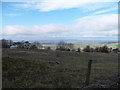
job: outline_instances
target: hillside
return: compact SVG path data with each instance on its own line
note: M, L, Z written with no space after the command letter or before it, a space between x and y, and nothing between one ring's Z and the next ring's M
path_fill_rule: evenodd
M3 87L28 87L32 88L37 87L42 88L40 87L49 88L80 88L84 86L85 84L85 80L87 68L88 60L93 59L92 68L90 80L90 84L95 84L107 79L115 75L117 75L118 71L118 55L113 53L97 53L77 52L70 52L62 51L64 52L56 51L33 50L15 49L3 49L3 74Z

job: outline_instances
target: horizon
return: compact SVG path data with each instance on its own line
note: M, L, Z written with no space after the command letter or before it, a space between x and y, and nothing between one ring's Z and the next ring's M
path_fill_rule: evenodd
M67 42L70 43L119 43L119 41L111 40L107 41L109 40L98 40L100 41L96 40L92 41L94 40L17 40L7 39L3 38L3 39L8 40L12 40L14 42L18 42L25 41L23 42L28 41L32 43L33 42L47 43L57 43L61 41ZM2 40L2 39L1 38L1 40Z
M83 2L79 0L65 0L67 1L61 0L57 1L53 0L37 0L31 1L27 0L19 2L15 0L4 0L1 2L2 18L2 23L0 27L1 31L0 32L2 34L0 38L10 39L14 41L29 40L29 41L38 40L44 40L42 41L48 40L57 41L55 40L62 41L60 40L67 41L73 40L80 41L90 41L95 42L114 41L118 41L118 21L117 23L118 17L118 0L110 0L110 2L106 2L103 0L97 0L99 1L93 0L92 0L96 2L91 2L87 0Z

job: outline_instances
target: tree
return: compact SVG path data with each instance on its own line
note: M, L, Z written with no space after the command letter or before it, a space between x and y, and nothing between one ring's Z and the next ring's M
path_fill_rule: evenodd
M57 50L65 50L66 48L66 42L62 41L60 41L57 46Z
M77 52L80 52L82 50L79 48L78 47Z
M57 45L56 51L57 50L64 50L62 51L67 50L69 49L69 50L74 48L74 45L72 43L68 43L63 41L60 41Z
M67 45L69 49L73 49L74 48L74 44L70 43L67 43Z
M102 47L101 48L101 52L109 53L107 52L109 52L109 48L105 45Z
M95 50L95 52L99 52L99 47L96 47Z
M11 46L13 45L13 41L12 40L8 40L8 45Z
M88 44L83 50L83 51L88 52L92 51L91 50L90 46Z
M38 41L34 41L36 42L33 42L34 45L41 45Z
M45 49L50 50L51 50L51 47L48 47Z
M36 47L42 48L44 46L42 44L36 41L37 42L33 42L32 44L38 46Z
M2 48L9 48L13 43L13 41L11 40L2 39L1 42L2 40Z
M37 49L37 46L35 45L33 45L29 48L32 49Z

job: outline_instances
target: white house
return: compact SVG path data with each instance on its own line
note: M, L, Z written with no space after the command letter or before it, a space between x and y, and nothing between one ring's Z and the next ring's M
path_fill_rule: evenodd
M14 49L18 48L18 45L14 45L10 46L10 49Z

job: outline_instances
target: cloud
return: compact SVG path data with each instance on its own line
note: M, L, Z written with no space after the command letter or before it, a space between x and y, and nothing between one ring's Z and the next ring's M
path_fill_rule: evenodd
M67 27L63 25L62 25L48 24L50 25L46 25L38 26L39 25L28 26L14 25L10 25L6 26L3 30L3 34L13 35L18 34L22 34L27 35L31 34L29 35L39 34L50 33L55 32L59 32L68 30L68 27Z
M6 16L14 16L12 17L16 16L19 16L23 14L24 13L8 13L10 14L6 14Z
M75 26L76 30L81 30L82 31L86 30L91 31L108 31L109 33L110 30L114 30L118 28L118 20L117 22L118 18L118 15L116 14L103 14L105 15L100 15L90 16L79 18L77 20L78 22Z
M118 31L118 21L117 23L118 18L117 14L107 14L103 15L100 15L90 16L79 18L76 20L76 24L72 26L68 26L59 24L55 24L41 25L42 26L36 25L30 26L14 25L9 25L3 28L3 34L7 36L11 35L15 35L14 37L18 36L23 37L31 37L36 36L46 38L58 37L62 38L60 37L65 37L69 38L69 37L73 38L77 37L75 38L84 37L82 38L87 37L106 37L104 38L113 37L117 37Z
M1 0L2 2L41 2L42 1L48 2L48 1L56 1L56 0ZM73 1L79 1L79 2L118 2L119 0L84 0L84 1L80 1L80 0L66 0L66 2L71 2L72 1L73 2ZM60 1L60 0L59 1ZM61 0L62 1L62 0Z
M96 14L101 14L107 12L113 11L118 9L117 6L116 8L112 8L100 11L93 13Z
M77 8L81 8L89 10L99 9L99 8L108 6L108 5L104 3L109 2L118 2L118 0L39 0L41 1L37 0L33 0L35 1L31 0L31 1L27 1L24 3L15 5L18 7L30 9L36 9L40 11L46 12L49 11L60 10L64 9ZM92 3L94 4L91 4ZM92 5L89 5L90 4Z
M0 0L3 2L24 2L33 1L37 1L35 0ZM39 0L39 1L40 1L41 0Z
M117 10L117 7L114 7L114 5L107 2L118 2L118 0L79 0L30 0L24 0L26 1L21 0L4 0L2 1L9 2L7 1L16 2L21 2L23 1L23 3L19 3L14 6L25 9L36 9L40 11L45 12L57 10L61 10L65 9L76 8L80 9L81 12L95 11L93 12L92 12L92 16L89 15L89 16L79 18L76 20L76 24L72 26L61 25L57 24L39 25L26 26L22 25L9 25L3 28L3 35L8 36L8 37L14 35L14 37L41 37L45 38L56 37L94 37L111 37L118 34L118 18L117 14L113 14L95 15L97 14L101 14L112 11ZM16 16L20 15L20 13L9 13L8 16Z
M88 38L95 37L93 38L102 37L106 37L106 35L101 35L89 34L91 35L87 34L85 35L77 35L77 37L79 37L86 38L84 37Z

